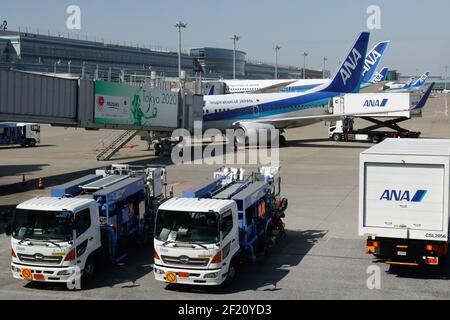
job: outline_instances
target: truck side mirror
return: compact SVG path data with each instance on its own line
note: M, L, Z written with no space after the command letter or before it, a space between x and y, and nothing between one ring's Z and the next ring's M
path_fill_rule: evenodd
M6 226L5 231L5 233L7 236L11 236L12 232L12 229L10 221Z

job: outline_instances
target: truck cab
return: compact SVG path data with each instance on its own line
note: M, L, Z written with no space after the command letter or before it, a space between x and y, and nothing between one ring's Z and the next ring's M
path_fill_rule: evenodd
M83 273L90 274L92 265L90 261L95 258L95 254L101 245L98 203L92 199L72 198L38 197L22 203L17 207L9 232L11 236L11 253L12 259L11 268L14 278L31 281L68 282L75 282Z
M247 176L243 168L222 168L214 172L213 179L183 192L181 198L174 198L162 204L158 209L155 227L154 252L154 269L155 279L170 284L212 285L231 284L236 274L236 265L245 258L252 262L256 262L256 253L262 252L284 234L284 212L287 207L287 199L280 198L281 179L278 167L263 167Z
M22 134L23 140L21 145L24 146L28 146L33 147L40 143L40 125L33 123L17 123L17 127L20 129Z
M215 285L223 283L228 276L233 277L235 273L233 261L240 249L239 244L239 233L237 209L236 202L231 200L184 198L174 198L161 205L158 211L155 230L154 253L155 264L154 269L155 279L169 283Z

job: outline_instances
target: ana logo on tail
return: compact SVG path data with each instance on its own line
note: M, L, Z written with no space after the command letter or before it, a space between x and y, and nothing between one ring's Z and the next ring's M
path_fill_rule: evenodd
M367 56L365 60L364 67L363 71L362 76L365 76L366 72L368 72L371 68L377 61L382 55L378 52L375 50L374 50Z
M359 51L355 48L354 47L350 55L349 55L343 66L339 71L344 85L346 85L348 79L350 79L352 75L352 73L356 68L359 60L361 60L362 56Z

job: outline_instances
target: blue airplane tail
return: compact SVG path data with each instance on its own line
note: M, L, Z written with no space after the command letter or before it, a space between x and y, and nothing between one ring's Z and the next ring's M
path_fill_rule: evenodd
M215 90L215 86L213 85L211 85L210 89L207 95L214 95Z
M384 67L380 72L381 77L380 82L385 81L387 78L389 69L386 67Z
M429 76L430 72L427 71L415 82L412 85L413 88L421 88L425 83Z
M419 102L413 109L414 110L422 109L425 105L432 91L435 84L435 82L433 82L429 87Z
M362 72L364 65L370 34L369 32L361 32L350 51L334 76L328 83L317 88L317 92L353 93L354 92L359 91L361 82Z
M384 54L384 53L390 42L391 41L384 41L377 44L367 55L364 62L364 67L362 73L363 78L362 81L364 83L370 83L373 79Z
M389 69L385 67L378 73L374 76L370 83L372 84L376 84L382 82L386 80L388 72Z
M415 79L416 78L412 77L405 83L404 88L404 89L408 89L408 88L412 87Z

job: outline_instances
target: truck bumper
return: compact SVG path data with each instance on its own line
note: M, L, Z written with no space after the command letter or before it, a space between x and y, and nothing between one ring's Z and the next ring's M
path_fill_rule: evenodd
M11 263L11 270L14 278L23 280L32 281L46 282L67 283L71 283L80 278L80 271L79 267L75 266L64 267L60 268L22 265L13 263Z
M448 256L448 243L442 242L435 242L419 240L394 239L390 238L376 238L372 239L368 238L366 245L366 251L368 254L372 254L383 260L388 264L392 264L409 266L432 265L437 265Z
M167 267L154 264L154 270L155 280L171 284L199 285L213 286L217 286L223 283L226 277L228 270L220 269L199 270L183 269L179 268Z

